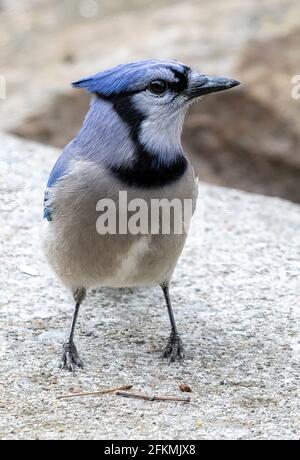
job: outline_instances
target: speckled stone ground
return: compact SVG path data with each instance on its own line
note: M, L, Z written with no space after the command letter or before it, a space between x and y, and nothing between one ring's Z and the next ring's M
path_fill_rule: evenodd
M300 317L300 208L287 202L211 187L200 187L200 203L186 248L175 275L172 292L177 319L186 347L185 364L167 365L160 356L168 335L168 320L160 290L115 291L105 290L90 293L81 314L76 342L87 367L74 376L57 371L57 363L72 311L70 298L48 269L39 246L39 242L43 189L47 176L58 151L0 135L0 273L1 287L0 310L0 355L1 363L0 386L0 439L207 439L298 439L300 434L299 385ZM177 381L189 383L193 390L191 404L129 400L114 396L95 397L58 401L57 396L76 390L86 391L128 384L147 394L179 394Z

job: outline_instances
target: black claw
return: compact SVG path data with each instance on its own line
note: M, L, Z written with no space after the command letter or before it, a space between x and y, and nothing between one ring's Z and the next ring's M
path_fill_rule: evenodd
M184 359L184 349L182 341L179 335L178 334L174 334L172 333L170 337L166 348L164 352L163 357L169 359L170 364L171 362L180 361Z
M70 372L74 373L76 368L80 368L83 369L83 364L80 358L79 357L75 344L72 342L66 342L63 346L63 353L60 365L60 369L69 371Z

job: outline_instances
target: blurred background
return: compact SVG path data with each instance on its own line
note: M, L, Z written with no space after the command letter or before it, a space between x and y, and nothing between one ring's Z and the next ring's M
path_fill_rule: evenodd
M149 58L170 58L182 61L205 73L231 76L243 82L242 86L231 92L209 96L201 103L194 106L188 116L184 132L184 145L203 181L262 194L282 197L300 203L300 101L292 98L292 76L300 74L300 4L299 0L115 0L0 0L0 74L7 82L7 97L0 101L0 130L29 139L62 148L78 131L88 107L89 98L85 93L70 88L70 82L113 65L133 60Z

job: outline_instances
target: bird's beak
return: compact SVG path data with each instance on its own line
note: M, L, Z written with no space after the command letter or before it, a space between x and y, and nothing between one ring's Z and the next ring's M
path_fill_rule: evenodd
M187 94L189 99L193 99L211 93L223 91L240 85L240 82L236 80L223 77L210 77L203 74L194 74L191 79L191 84L187 90Z

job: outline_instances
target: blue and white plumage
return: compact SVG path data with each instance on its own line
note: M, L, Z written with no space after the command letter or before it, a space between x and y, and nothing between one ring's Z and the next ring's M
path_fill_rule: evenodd
M87 289L100 286L123 287L159 284L163 289L173 330L165 353L172 361L183 356L181 341L177 331L169 297L169 282L186 240L186 233L166 235L99 234L96 230L97 204L100 199L109 198L119 205L119 191L127 191L129 201L138 198L148 203L153 199L167 199L192 200L195 207L197 195L197 187L193 169L183 151L181 144L181 133L185 115L191 101L205 94L230 88L237 85L236 81L223 78L211 78L193 71L189 67L174 61L143 61L124 65L75 82L72 86L84 89L93 95L89 112L78 135L67 145L50 175L45 196L44 216L47 222L44 244L49 263L63 283L72 291L76 305L70 336L64 347L62 367L72 370L82 364L73 341L74 330L79 307L85 296Z
M174 71L187 74L190 71L188 67L175 61L168 61L146 60L123 65L124 64L73 83L73 87L79 88L83 88L89 92L95 94L100 94L104 97L110 97L123 93L136 92L141 90L154 78L161 78L176 83L177 79L176 75L174 75Z

